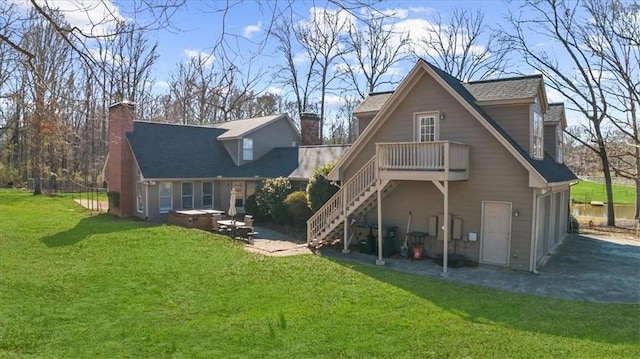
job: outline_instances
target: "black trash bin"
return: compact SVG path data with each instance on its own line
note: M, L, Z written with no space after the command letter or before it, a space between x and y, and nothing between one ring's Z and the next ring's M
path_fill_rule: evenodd
M382 233L383 237L382 244L382 252L383 257L390 257L395 254L395 238L398 226L383 226ZM377 228L377 226L373 226L372 228L374 235L373 242L374 240L373 253L377 255L378 253Z

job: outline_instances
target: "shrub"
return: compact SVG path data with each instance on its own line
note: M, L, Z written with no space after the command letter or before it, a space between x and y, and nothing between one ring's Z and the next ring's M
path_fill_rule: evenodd
M330 163L315 170L307 188L308 205L313 213L314 213L328 200L337 192L339 188L328 181L327 176L334 166L334 163Z
M278 221L278 218L283 220L281 211L284 211L286 217L286 207L283 209L279 207L284 207L284 201L289 193L291 192L291 184L288 178L282 177L263 180L256 190L255 196L256 204L260 211L266 216Z
M294 225L302 225L308 220L312 213L308 206L307 196L305 191L297 191L288 195L284 203L286 204L287 210L289 217Z
M257 204L255 194L251 194L253 195L248 196L245 203L245 209L247 213L253 216L255 220L264 220L266 217L266 215Z
M571 233L579 233L579 227L580 225L577 219L571 214L569 215L568 232Z

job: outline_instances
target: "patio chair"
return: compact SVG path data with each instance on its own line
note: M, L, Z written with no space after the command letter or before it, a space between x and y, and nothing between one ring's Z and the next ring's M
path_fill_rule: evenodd
M229 234L230 230L227 226L221 225L218 223L218 219L217 219L214 217L212 217L212 231L215 233L225 234Z
M244 222L246 227L253 227L254 222L253 217L254 216L249 215L245 215Z

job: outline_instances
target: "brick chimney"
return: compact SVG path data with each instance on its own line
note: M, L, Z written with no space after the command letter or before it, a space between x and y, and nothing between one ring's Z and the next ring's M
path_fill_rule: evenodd
M300 113L301 127L301 135L302 139L301 146L316 145L321 145L322 143L319 133L320 117L313 113Z
M108 191L117 193L117 205L110 197L109 212L120 217L127 217L133 215L134 205L135 183L135 170L133 156L131 149L127 141L126 132L133 132L133 124L135 112L135 105L127 101L123 101L114 104L109 107L108 148L109 151L106 176L108 183Z

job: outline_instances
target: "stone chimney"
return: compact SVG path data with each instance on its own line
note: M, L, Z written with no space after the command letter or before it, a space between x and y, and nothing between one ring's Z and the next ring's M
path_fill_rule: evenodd
M321 145L322 143L320 137L319 129L320 123L320 117L313 113L300 113L301 127L301 135L302 139L301 146L317 145Z
M108 183L108 191L110 192L109 205L109 212L120 217L127 217L132 215L134 210L135 180L135 166L132 152L126 137L126 132L133 132L133 124L135 112L135 105L127 101L122 101L109 106L108 137L108 159L106 175Z

